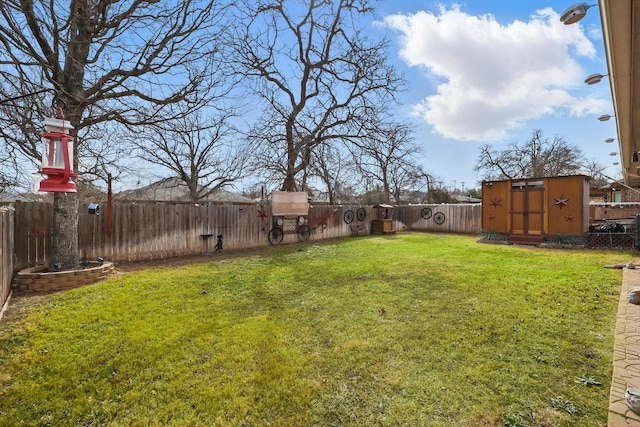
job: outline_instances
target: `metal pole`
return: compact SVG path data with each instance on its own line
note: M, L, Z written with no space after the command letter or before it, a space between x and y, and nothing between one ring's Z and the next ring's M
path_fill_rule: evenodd
M107 193L107 233L109 236L112 234L113 224L113 220L112 197L112 175L109 173L107 176L107 182L108 186Z

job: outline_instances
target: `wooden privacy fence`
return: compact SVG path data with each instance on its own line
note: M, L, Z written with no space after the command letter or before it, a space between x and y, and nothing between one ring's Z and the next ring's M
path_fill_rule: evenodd
M0 259L0 308L3 306L9 295L11 282L14 270L14 213L13 209L0 207L0 242L1 248Z
M86 206L80 207L78 226L79 255L81 260L95 260L100 257L115 262L147 260L201 254L215 251L216 236L221 235L224 249L242 249L269 245L268 234L273 225L270 206L257 204L220 205L140 202L142 203L114 203L111 232L107 228L106 206L100 206L100 214L90 214ZM52 219L52 205L38 202L17 202L15 206L15 270L50 263ZM480 232L481 222L481 205L415 205L396 207L394 211L394 224L397 231L416 230L476 234ZM353 226L358 222L370 231L373 208L369 206L329 206L317 205L309 208L308 223L311 229L310 241L352 235ZM352 224L344 222L344 213L349 210L356 211L362 207L367 212L363 222L356 218ZM421 211L427 206L435 213L442 212L445 218L443 223L437 224L432 217L427 219L421 217ZM285 232L283 243L297 242L297 234Z
M478 234L481 232L482 212L482 206L479 204L437 204L435 205L420 205L398 206L394 209L394 219L398 227L398 232L404 229L437 232L469 234ZM438 223L441 218L445 218L442 223ZM436 215L439 213L443 215Z

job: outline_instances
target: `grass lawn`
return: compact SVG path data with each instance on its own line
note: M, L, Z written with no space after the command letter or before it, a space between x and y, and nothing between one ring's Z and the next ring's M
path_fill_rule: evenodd
M470 236L405 233L394 236L371 236L304 245L267 248L256 255L196 264L131 272L97 284L62 293L19 300L12 305L0 324L0 425L231 426L606 426L613 352L613 337L622 273L602 266L632 260L629 252L542 249L478 243Z

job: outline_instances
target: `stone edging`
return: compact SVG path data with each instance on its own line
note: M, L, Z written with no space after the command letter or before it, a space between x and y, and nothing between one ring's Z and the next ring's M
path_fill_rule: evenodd
M12 284L12 288L21 291L49 292L70 289L102 280L106 279L110 275L114 273L115 269L112 262L104 262L102 265L76 270L56 272L44 272L42 267L33 267L22 270L15 275Z

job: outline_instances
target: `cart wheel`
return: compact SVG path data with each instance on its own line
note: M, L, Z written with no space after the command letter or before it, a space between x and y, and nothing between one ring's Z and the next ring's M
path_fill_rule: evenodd
M284 233L282 229L277 227L274 227L269 231L268 236L269 243L272 245L276 245L281 243L283 241Z
M356 216L359 222L360 221L364 221L366 218L366 212L365 208L361 207L362 208L358 208L356 212Z
M344 212L343 218L345 223L348 224L352 223L354 218L354 213L352 210L348 210Z
M311 232L310 227L307 225L301 225L297 230L298 239L300 242L304 242L308 240L310 236Z
M445 214L441 212L438 212L434 214L434 222L439 225L443 224L445 221Z
M426 207L421 210L421 216L423 219L427 219L431 218L432 214L432 210L430 208Z

